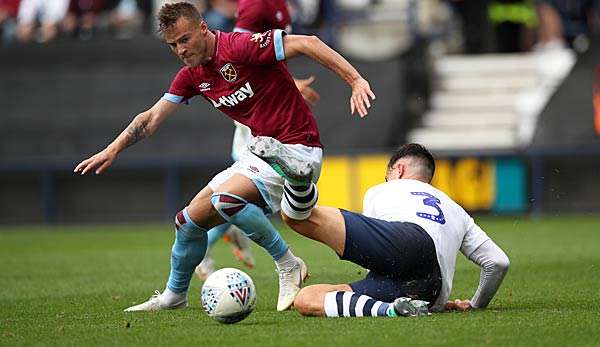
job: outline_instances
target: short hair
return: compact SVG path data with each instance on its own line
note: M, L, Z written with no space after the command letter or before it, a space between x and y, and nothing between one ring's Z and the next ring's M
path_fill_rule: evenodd
M179 2L175 3L168 3L162 6L159 12L157 17L159 22L159 32L164 32L174 26L177 21L181 18L186 18L192 21L199 23L203 21L203 19L200 13L195 6L189 3L185 2Z
M411 157L419 159L420 167L422 173L427 180L431 182L435 172L435 162L434 158L430 152L423 146L419 144L413 143L405 144L401 146L394 152L389 161L387 169L391 169L396 162L400 159L406 157Z

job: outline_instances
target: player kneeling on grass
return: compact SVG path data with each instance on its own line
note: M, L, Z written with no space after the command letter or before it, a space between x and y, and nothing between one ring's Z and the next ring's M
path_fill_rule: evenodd
M386 182L370 188L364 197L363 215L331 207L316 206L317 192L315 184L310 181L310 175L305 175L304 181L296 179L293 183L286 179L281 209L284 221L298 233L325 244L334 250L341 259L350 261L370 270L365 279L348 284L317 284L302 288L294 302L294 306L302 315L335 317L346 316L414 316L447 310L467 311L473 308L485 308L498 289L508 269L509 261L506 255L473 220L465 210L441 191L430 185L435 169L434 158L422 145L408 144L399 148L390 159L385 178ZM451 292L457 254L459 250L469 259L482 268L479 288L470 300L447 301ZM276 154L252 149L253 153L272 163L276 161Z

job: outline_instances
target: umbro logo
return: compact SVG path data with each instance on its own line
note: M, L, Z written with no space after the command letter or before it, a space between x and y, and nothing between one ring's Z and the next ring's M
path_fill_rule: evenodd
M197 87L199 87L201 92L210 90L210 88L211 84L206 82L203 83L202 83Z

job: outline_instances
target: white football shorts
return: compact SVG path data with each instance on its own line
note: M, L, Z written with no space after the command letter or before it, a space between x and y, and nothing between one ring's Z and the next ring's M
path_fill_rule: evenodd
M239 159L231 166L218 174L207 184L214 192L218 192L219 186L235 174L239 173L247 177L253 181L268 206L271 214L279 211L282 197L284 180L271 166L261 159L253 154L246 148L240 155ZM299 144L283 144L287 149L299 158L307 161L313 165L313 181L316 183L320 175L322 164L322 148L316 147L310 147Z

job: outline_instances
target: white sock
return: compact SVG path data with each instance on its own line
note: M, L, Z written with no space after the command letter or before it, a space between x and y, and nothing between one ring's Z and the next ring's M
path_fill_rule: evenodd
M289 248L288 249L284 255L275 261L278 270L288 270L295 266L298 262L296 258Z
M185 300L187 296L187 292L179 293L175 293L171 291L167 286L160 296L160 301L162 305L168 306L172 306L180 303L184 300Z
M325 295L324 304L325 313L327 317L384 317L395 316L393 309L392 304L376 300L366 295L362 295L351 292L335 291L337 292L329 292Z
M318 199L318 192L315 184L313 182L308 186L293 186L288 183L290 182L284 181L284 187L283 198L281 204L281 208L284 214L289 217L296 220L305 220L309 218L313 208Z

